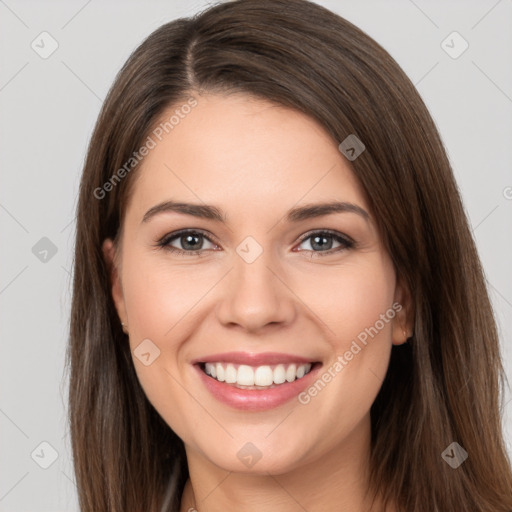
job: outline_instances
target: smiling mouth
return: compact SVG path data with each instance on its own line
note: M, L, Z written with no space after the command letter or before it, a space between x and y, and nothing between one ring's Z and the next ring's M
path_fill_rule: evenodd
M302 378L322 363L316 362L301 364L284 364L253 366L229 363L225 362L215 362L213 363L199 363L199 366L204 373L213 379L240 389L268 390Z

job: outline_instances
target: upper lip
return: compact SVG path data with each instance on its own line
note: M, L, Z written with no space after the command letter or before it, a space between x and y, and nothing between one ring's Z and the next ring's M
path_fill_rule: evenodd
M203 356L192 361L192 364L222 362L247 365L251 366L272 365L283 363L290 364L295 363L304 364L316 362L314 359L283 353L270 352L260 353L238 352L225 352Z

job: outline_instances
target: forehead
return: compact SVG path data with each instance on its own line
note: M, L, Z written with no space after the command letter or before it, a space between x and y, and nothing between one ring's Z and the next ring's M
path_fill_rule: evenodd
M253 216L255 211L286 209L297 203L319 200L341 200L357 202L363 207L367 205L364 192L347 161L339 151L337 143L317 121L301 112L243 94L196 96L197 105L179 117L179 121L160 135L161 141L154 137L155 145L140 164L130 203L132 213L141 218L146 210L158 201L172 199L219 204L230 215L244 215L250 209ZM173 106L161 116L162 123L168 120L180 106Z

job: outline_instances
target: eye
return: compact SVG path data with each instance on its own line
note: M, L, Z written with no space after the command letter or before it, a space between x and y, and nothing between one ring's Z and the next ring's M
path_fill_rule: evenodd
M165 236L157 243L157 246L178 255L204 255L207 250L219 250L219 246L210 240L209 236L198 230L185 229ZM306 246L296 251L301 252L306 251L316 256L321 256L333 254L351 248L355 246L355 242L345 235L332 230L323 230L314 232L306 233L302 238L299 247L302 245ZM210 244L210 247L204 245Z
M321 253L318 255L323 256L324 254L332 254L343 250L352 248L355 244L353 241L346 236L334 231L326 230L306 234L302 239L300 245L305 245L305 248L299 249L299 251L313 251L313 253ZM333 244L339 244L336 246Z
M211 241L205 234L199 231L191 230L183 230L169 235L167 235L157 243L158 246L177 254L185 255L190 254L201 254L206 249L215 250L218 246ZM205 242L211 245L209 247L205 247Z

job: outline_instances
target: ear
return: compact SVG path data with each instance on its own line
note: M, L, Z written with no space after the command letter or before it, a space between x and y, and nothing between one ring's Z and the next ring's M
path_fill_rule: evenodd
M109 274L112 297L121 322L127 325L128 324L124 298L120 276L120 269L119 269L115 259L115 248L113 242L109 237L103 241L102 250L103 254Z
M395 318L393 319L392 336L392 343L395 345L400 345L406 342L414 333L414 306L411 293L404 280L400 275L397 279L394 297L393 308L396 312Z

